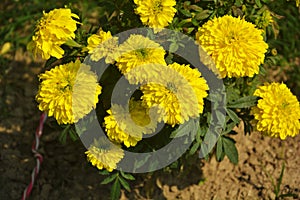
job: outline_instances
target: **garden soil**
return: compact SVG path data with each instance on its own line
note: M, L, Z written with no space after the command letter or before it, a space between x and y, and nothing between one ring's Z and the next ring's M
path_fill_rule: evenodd
M190 170L182 175L171 173L156 172L151 174L135 174L136 181L130 182L131 192L122 191L121 199L166 199L201 200L262 199L276 199L273 191L272 180L276 183L284 162L285 170L280 190L283 194L290 192L299 196L285 199L299 199L300 172L299 168L300 162L299 156L300 152L300 135L283 141L262 136L260 133L254 132L249 135L244 135L242 124L236 128L238 134L233 136L239 153L239 165L234 165L226 158L219 164L213 156L209 161L201 160L196 157ZM38 86L38 75L42 70L43 63L39 62L33 63L28 55L22 52L17 52L7 67L5 74L0 83L1 88L0 141L0 200L8 200L21 199L23 191L30 181L31 173L35 165L35 160L31 151L32 143L37 125L41 114L34 99ZM111 186L99 184L105 177L99 174L96 168L89 164L84 153L86 150L80 141L73 142L69 140L63 145L58 140L59 130L51 126L51 119L48 119L45 125L43 134L41 138L39 152L43 155L44 159L29 199L36 200L58 200L62 199L79 200L109 199Z

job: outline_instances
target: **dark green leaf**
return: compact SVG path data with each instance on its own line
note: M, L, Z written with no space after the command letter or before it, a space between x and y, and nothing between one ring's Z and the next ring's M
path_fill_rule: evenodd
M256 5L260 8L262 7L262 5L260 1L261 0L255 0Z
M232 130L236 125L236 123L234 122L232 122L228 124L227 123L225 131L222 132L222 135L225 135L232 131Z
M218 161L221 161L224 157L223 144L222 137L219 137L217 144L216 151L216 157Z
M195 134L198 129L199 125L199 123L194 121L195 120L190 120L181 125L176 130L171 133L170 138L176 138L184 136L186 136L191 133L194 134Z
M210 10L203 10L203 11L197 14L196 13L195 19L201 21L199 20L203 20L209 17L211 12Z
M119 177L119 180L121 184L124 188L125 189L129 192L131 191L129 184L126 180L121 177Z
M190 150L189 153L191 155L195 154L195 153L198 149L200 145L199 142L197 142L194 144L193 145Z
M199 25L199 24L195 18L194 19L193 17L191 21L193 25L198 27Z
M245 108L250 107L256 105L257 97L255 96L246 96L244 97L243 97L228 105L227 106L227 107L232 108Z
M59 136L59 138L58 138L61 143L64 144L66 143L67 136L67 132L68 134L70 127L71 129L71 125L67 125Z
M127 174L122 171L120 171L123 178L124 177L126 179L131 180L135 180L134 176L130 175L132 174Z
M100 184L107 184L111 182L116 179L118 173L114 173L116 174L113 174L110 176L104 179Z
M227 109L227 113L228 115L232 120L234 122L237 124L241 121L240 120L236 113L232 110L231 109Z
M236 0L235 3L235 5L239 7L243 5L243 1L241 0Z
M223 137L222 142L223 140L223 145L224 151L227 156L232 163L234 164L238 164L238 152L236 148L234 140L228 137Z
M120 193L121 191L119 179L116 179L113 185L112 184L111 195L112 200L118 200L120 197Z
M191 17L193 15L188 11L183 9L179 9L180 12L187 17Z
M220 161L221 161L221 159L223 151L223 144L222 137L219 137L217 144L216 152L217 160Z
M109 175L111 173L106 170L101 170L103 171L99 171L99 174L104 175Z
M284 172L285 168L285 164L283 161L283 163L280 175L277 182L276 189L279 194L281 184L282 182Z
M72 127L69 131L70 138L74 141L76 141L78 139L78 135L77 134Z
M204 10L202 8L196 5L190 5L189 8L198 12L202 12Z

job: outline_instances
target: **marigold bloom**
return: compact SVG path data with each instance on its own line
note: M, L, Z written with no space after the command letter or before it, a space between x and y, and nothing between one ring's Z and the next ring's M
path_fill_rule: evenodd
M94 141L89 148L88 151L85 152L87 156L88 161L94 166L96 166L99 170L106 169L110 172L117 168L117 165L121 160L124 156L124 152L119 145L113 143L106 138L103 137L99 139Z
M147 64L166 64L164 59L165 51L159 44L153 41L148 38L141 35L135 35L133 34L123 43L119 46L119 50L118 54L121 55L116 59L117 63L116 64L121 72L126 76L130 83L137 83L140 77L132 77L129 72L133 69L140 66ZM144 73L147 73L147 69L146 67ZM128 76L125 75L128 73Z
M130 100L129 102L129 106L124 107L120 105L116 104L112 104L112 107L107 112L109 115L104 118L105 129L109 138L110 139L118 143L124 143L125 147L136 146L137 142L141 140L143 134L149 134L154 132L156 128L157 124L157 114L143 105L140 101L136 101Z
M80 19L76 14L72 13L70 9L66 8L61 8L52 10L48 13L43 12L43 16L38 23L35 32L33 37L32 35L32 41L28 45L28 49L33 52L34 56L41 55L43 59L48 59L52 56L58 58L62 58L64 51L60 46L68 40L74 39L75 35L74 33L77 28L78 22L72 18Z
M282 83L267 83L263 86L260 86L254 93L254 95L260 97L257 106L252 108L252 113L254 117L257 122L256 129L263 132L267 135L274 137L279 137L284 140L288 135L293 137L299 133L300 129L300 106L296 96L294 96L286 85Z
M168 124L174 126L177 124L182 124L190 118L194 118L199 116L199 114L203 112L204 102L203 98L207 96L208 85L203 77L201 77L201 73L196 69L189 68L189 65L181 65L177 63L172 64L167 66L161 66L160 69L161 75L157 76L149 77L149 83L141 86L141 90L143 94L142 98L145 104L149 107L158 107L158 112L160 116L159 121L163 121Z
M118 38L116 37L112 37L111 33L110 31L106 32L100 29L98 34L94 34L90 36L87 40L88 44L86 48L91 55L91 60L95 61L99 61L101 58L106 57L105 59L106 63L112 63L115 61L116 53L118 46Z
M98 96L101 92L101 86L97 82L97 77L95 73L90 70L90 66L83 64L78 60L66 64L60 65L44 73L39 75L39 79L43 82L40 83L38 94L36 95L36 99L39 104L39 109L42 111L47 112L48 116L53 116L59 124L70 124L76 122L90 112L94 108L95 108L98 101Z
M135 10L136 14L140 15L140 18L143 24L148 26L152 28L158 28L158 29L166 27L170 23L171 23L177 10L173 7L177 4L175 0L134 0L134 3L138 6Z
M264 41L262 35L262 30L257 29L254 24L248 22L242 19L226 15L222 17L212 19L199 28L198 32L196 34L196 39L204 50L211 56L222 78L227 77L242 77L247 76L251 77L255 74L259 74L259 65L263 63L268 46Z

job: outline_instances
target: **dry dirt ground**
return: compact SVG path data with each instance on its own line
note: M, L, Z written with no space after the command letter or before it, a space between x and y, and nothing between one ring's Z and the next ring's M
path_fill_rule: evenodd
M136 175L136 181L130 183L132 189L131 193L122 191L121 199L172 199L197 200L202 199L207 200L212 199L216 200L237 199L275 199L271 179L276 180L279 176L283 162L287 163L280 191L284 193L290 192L295 193L298 197L290 197L285 199L300 199L299 193L300 177L299 173L300 135L294 138L289 138L284 141L263 137L258 132L247 136L241 133L234 136L239 153L239 164L235 166L226 159L219 164L213 156L210 161L196 160L194 167L187 175L178 179L177 174L168 174L160 172L156 172L151 175L147 174ZM42 63L32 63L29 56L19 51L9 64L4 78L0 82L1 89L0 140L0 200L20 199L24 189L30 180L30 175L35 163L31 150L35 130L38 123L40 113L34 100L38 85L37 75L42 69ZM80 141L74 142L68 141L66 145L60 144L57 139L59 131L50 126L48 120L41 138L40 151L44 157L40 173L35 183L30 199L35 200L52 199L56 200L63 199L77 200L84 199L109 199L110 185L99 185L104 178L86 160L84 153L85 149Z

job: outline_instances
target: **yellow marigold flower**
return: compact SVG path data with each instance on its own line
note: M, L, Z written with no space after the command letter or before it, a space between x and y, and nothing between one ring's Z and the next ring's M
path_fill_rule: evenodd
M119 47L119 52L118 52L120 56L116 59L117 63L116 64L121 72L126 76L130 83L135 83L138 81L138 77L134 77L130 76L130 70L142 65L149 64L166 64L164 57L165 51L159 44L153 41L148 38L141 35L135 35L133 34L123 43ZM128 76L125 75L129 72ZM145 73L147 70L145 67Z
M87 156L88 161L94 166L96 166L99 170L106 169L110 172L117 168L117 165L121 160L124 156L124 152L119 145L112 143L106 138L103 137L99 139L94 141L89 148L88 151L85 152Z
M118 143L124 143L125 147L136 146L137 142L141 140L143 134L149 134L154 132L156 128L157 124L157 116L153 109L149 109L143 105L140 101L136 101L130 100L128 105L124 107L117 104L113 104L111 108L107 112L109 115L104 118L105 129L109 138L110 139Z
M138 6L135 10L136 14L140 15L140 18L143 24L148 26L152 28L158 28L158 29L166 27L170 23L171 23L176 12L176 9L173 7L176 5L176 1L174 0L134 0L134 3Z
M62 58L64 51L60 46L68 40L74 39L75 35L74 33L77 28L78 22L72 18L80 19L76 14L71 13L71 10L67 8L61 8L59 9L55 9L47 13L44 12L42 17L38 23L33 38L32 36L32 41L28 45L28 49L33 52L34 56L38 54L42 56L43 59L48 59L52 56L58 58Z
M101 92L101 86L97 82L97 77L95 73L90 70L90 66L83 64L78 60L66 64L60 65L44 73L39 75L39 79L43 82L40 83L38 94L36 95L36 99L39 104L39 109L42 111L47 112L48 116L53 116L59 124L70 124L76 122L90 112L94 108L95 108L98 101L98 96Z
M190 118L194 118L199 116L199 114L203 112L204 101L203 98L207 97L208 86L205 80L197 69L193 69L188 66L190 65L181 65L177 63L172 64L167 66L161 66L160 69L161 75L157 76L149 77L149 83L141 86L141 90L143 94L142 98L145 104L149 107L158 107L159 121L163 121L168 124L174 126L177 124L182 124Z
M222 17L212 19L199 28L198 32L196 34L196 39L202 47L212 58L222 78L227 77L242 77L247 76L251 77L259 72L259 65L263 63L268 46L264 41L262 35L262 30L257 29L254 24L248 22L242 19L226 15Z
M282 83L267 83L263 86L260 86L254 93L254 95L260 97L257 106L252 108L252 113L254 117L257 122L256 129L263 132L267 135L274 137L279 137L284 140L288 135L293 137L299 133L300 127L300 106L296 96L294 96L286 85Z
M105 59L106 63L112 63L115 61L116 53L118 46L118 38L116 37L112 37L111 33L110 31L106 32L100 29L98 34L94 34L89 37L87 41L88 42L88 46L86 48L91 55L91 60L95 61L99 61L101 58L106 57Z

